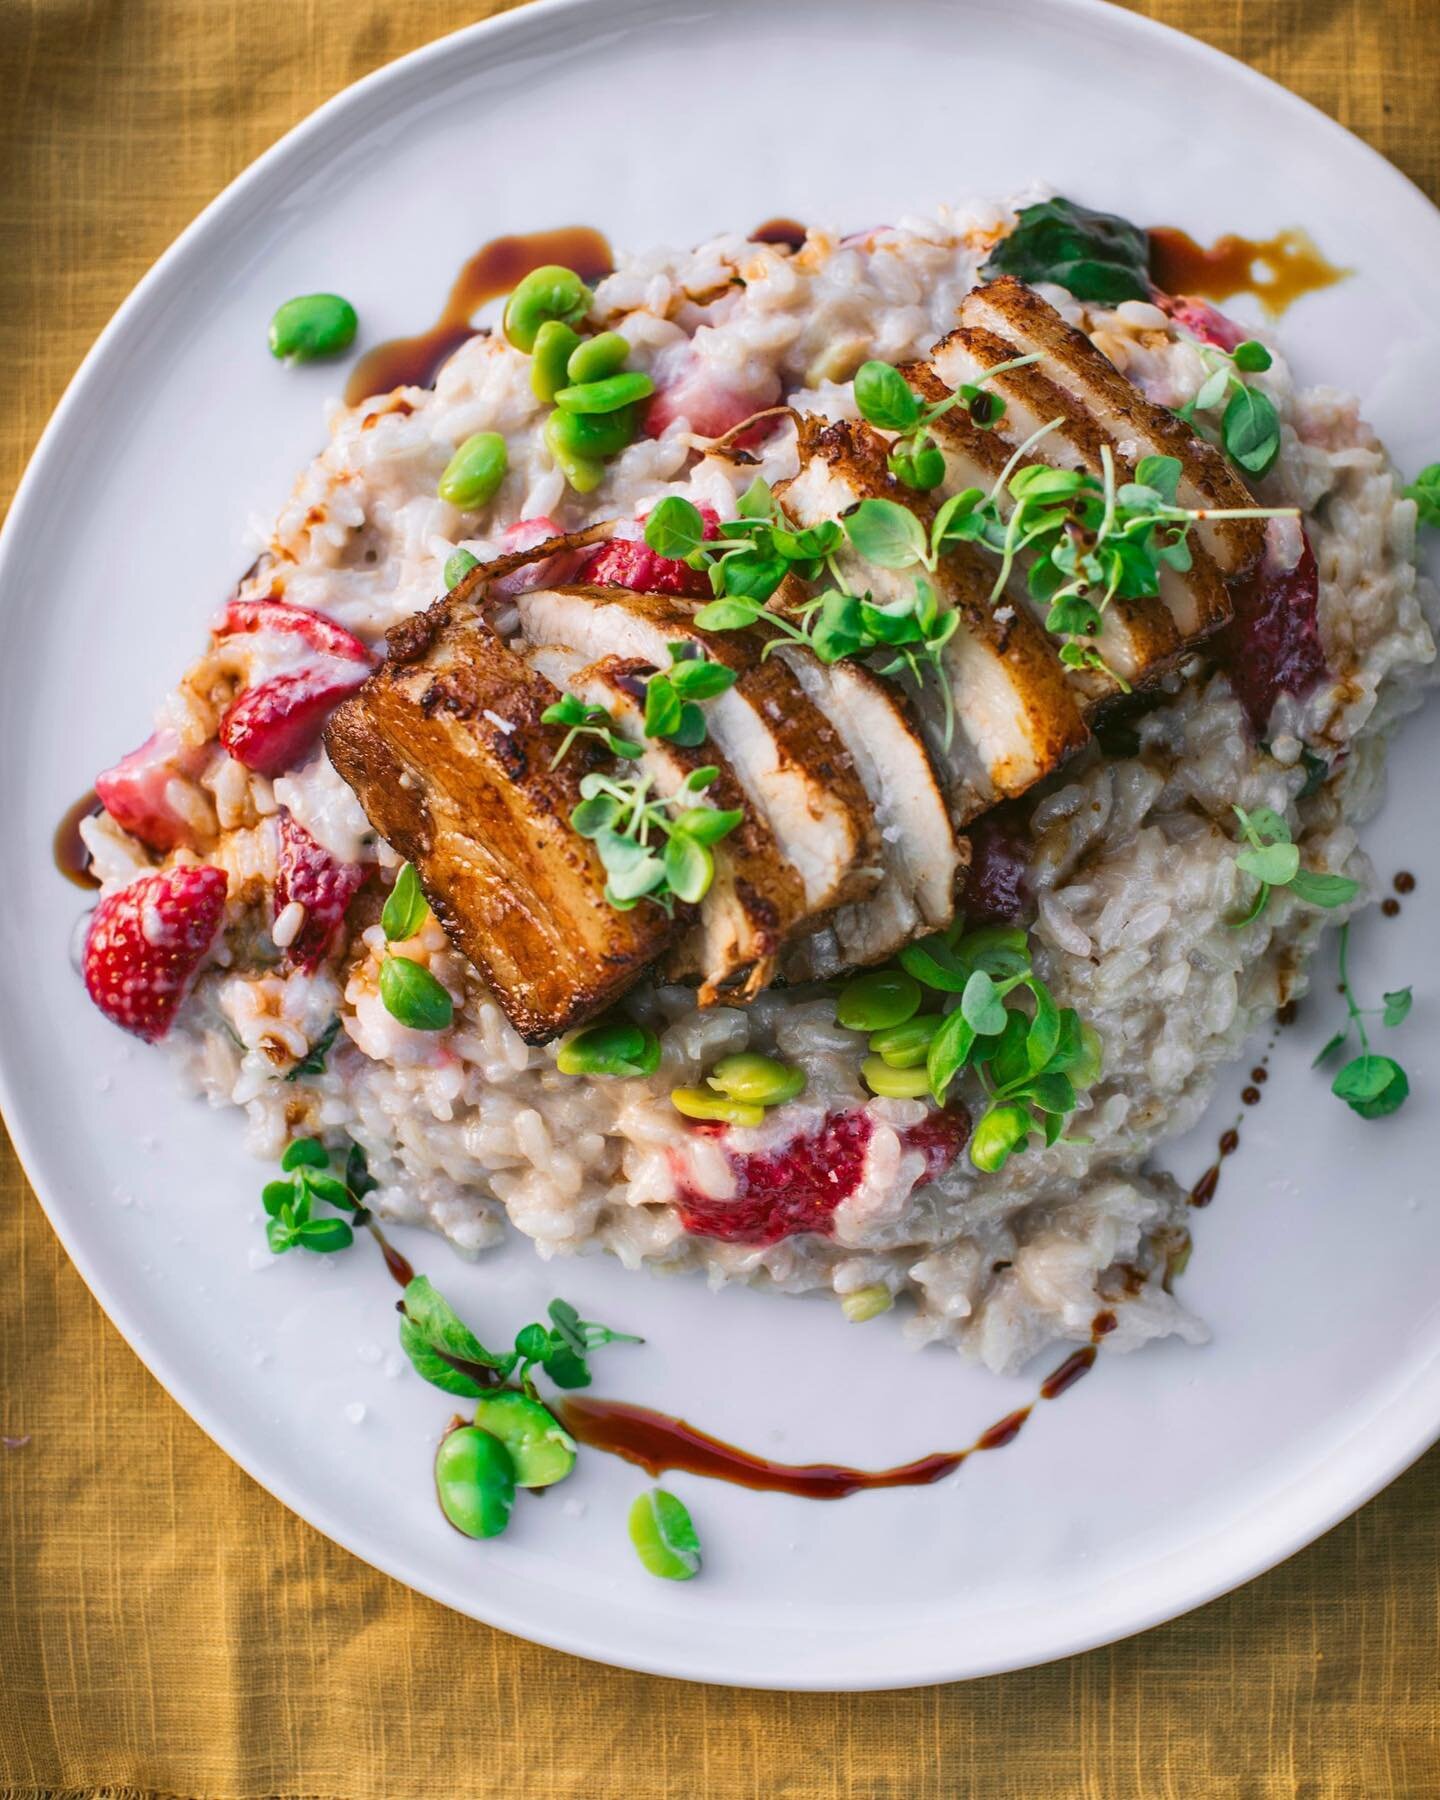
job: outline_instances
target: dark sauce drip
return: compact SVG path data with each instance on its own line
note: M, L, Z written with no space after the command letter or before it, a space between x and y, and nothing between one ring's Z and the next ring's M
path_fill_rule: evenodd
M478 331L470 320L483 303L509 293L526 274L549 263L569 267L591 284L613 271L613 254L605 237L589 227L573 226L555 230L499 237L484 245L464 265L435 324L419 335L382 342L362 356L350 374L345 393L347 404L354 405L399 386L429 386L448 357Z
M1252 1085L1244 1088L1241 1095L1242 1103L1247 1106L1253 1106L1259 1103L1261 1096L1260 1088Z
M805 226L794 220L786 217L776 217L758 226L751 234L751 241L786 247L793 252L800 250L806 241L807 231Z
M1275 1020L1277 1027L1284 1028L1293 1025L1298 1017L1299 1007L1298 1000L1288 1000L1277 1009Z
M571 1394L553 1406L567 1430L582 1444L622 1457L656 1477L666 1470L680 1470L760 1491L779 1492L817 1500L836 1500L862 1490L929 1485L947 1476L973 1454L1003 1448L1017 1437L1033 1410L1033 1403L1010 1413L986 1429L966 1449L935 1453L889 1469L867 1470L826 1463L792 1465L755 1455L698 1430L686 1421L640 1406ZM1097 1357L1094 1341L1073 1353L1048 1376L1038 1389L1041 1399L1053 1400L1089 1371ZM1096 1319L1096 1338L1115 1327L1114 1315L1102 1312Z
M1226 233L1207 248L1178 228L1150 227L1150 273L1156 284L1168 294L1194 296L1220 302L1242 292L1256 295L1271 316L1280 314L1299 297L1335 284L1351 271L1329 264L1305 232L1292 227L1263 240Z
M1098 1313L1092 1322L1092 1334L1097 1339L1107 1335L1117 1329L1118 1321L1114 1312L1107 1309Z
M1398 916L1401 911L1400 901L1392 896L1388 896L1381 902L1380 909L1383 916L1390 918Z
M83 888L98 888L100 883L91 870L89 853L80 835L79 827L82 820L101 811L97 795L91 789L73 803L66 811L55 831L53 839L53 857L56 868L66 879Z
M1238 1149L1240 1140L1238 1129L1232 1127L1224 1132L1219 1139L1217 1160L1198 1179L1189 1194L1190 1205L1197 1207L1208 1206L1213 1200L1217 1190L1223 1161ZM1258 1091L1247 1088L1241 1099L1253 1092L1257 1102L1260 1097ZM1247 1099L1246 1104L1255 1103Z
M1410 871L1400 871L1393 877L1393 886L1397 894L1407 895L1413 892L1417 885L1416 877Z
M387 1270L395 1281L404 1289L415 1279L415 1271L406 1257L390 1243L372 1217L367 1214L364 1222L379 1247Z
M1268 1071L1262 1063L1251 1070L1251 1081L1259 1085L1264 1085L1268 1080Z

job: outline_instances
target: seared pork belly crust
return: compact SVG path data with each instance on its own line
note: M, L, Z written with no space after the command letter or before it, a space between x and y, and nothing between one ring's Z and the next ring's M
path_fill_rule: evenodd
M663 951L682 926L653 905L619 911L604 898L606 874L594 847L568 824L586 769L609 762L578 744L557 768L550 767L564 733L540 720L560 692L505 646L463 596L474 575L454 595L391 633L387 664L331 716L325 739L331 762L355 791L375 829L413 865L437 918L491 988L512 1024L527 1042L540 1043L604 1008Z
M380 834L413 863L437 916L528 1043L539 1043L603 1010L646 969L698 985L700 1004L744 1003L780 974L793 980L883 961L915 937L948 927L969 853L964 827L995 804L1023 795L1092 741L1091 721L1119 693L1157 682L1233 615L1229 584L1253 569L1264 543L1258 519L1199 521L1188 569L1161 568L1158 595L1109 601L1095 643L1101 666L1069 666L1027 585L1024 551L1001 587L1001 561L969 542L945 550L928 578L958 624L923 683L877 672L886 653L828 663L762 617L746 629L703 631L693 599L569 580L617 525L608 520L479 566L438 606L391 633L389 662L334 714L325 736L331 757ZM774 490L783 518L798 530L841 520L867 499L903 505L928 533L942 502L965 489L1001 490L1014 467L1031 462L1125 483L1149 454L1178 459L1180 502L1199 508L1248 507L1251 498L1217 451L1123 376L1082 332L1031 290L1007 276L966 296L955 328L901 374L927 405L976 384L1003 406L954 404L927 427L944 457L945 478L928 493L901 484L889 469L890 437L865 423L798 417L795 474ZM585 773L643 781L650 801L739 812L742 822L713 846L714 878L695 906L611 905L599 852L568 823ZM731 670L734 685L704 701L706 741L690 748L645 733L647 682L697 653ZM889 570L863 559L846 536L813 589L789 575L768 610L794 625L836 574L849 592L904 609L918 570ZM604 712L641 753L620 763L595 735L581 735L552 769L566 730L540 718L566 691ZM684 785L702 769L713 771L700 798Z

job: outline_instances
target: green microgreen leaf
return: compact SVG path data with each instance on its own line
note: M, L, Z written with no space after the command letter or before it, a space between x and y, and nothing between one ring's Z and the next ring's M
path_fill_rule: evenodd
M417 1276L405 1287L399 1327L400 1344L418 1374L428 1382L455 1396L476 1397L494 1386L515 1366L516 1357L509 1355L498 1356L485 1347L425 1276Z
M888 569L903 569L925 561L928 551L926 532L918 517L908 508L890 500L866 498L843 521L847 537L860 555L877 566Z
M861 365L855 376L853 386L857 408L867 421L883 430L908 433L919 423L923 405L896 368L881 361L871 360Z
M662 499L646 517L644 532L645 542L657 555L676 560L684 560L704 542L705 522L697 507L681 496L669 495Z
M381 914L381 926L388 942L404 941L414 937L422 927L429 908L421 889L414 865L407 863L403 865L387 898Z
M310 1046L304 1057L297 1061L282 1079L287 1082L295 1082L305 1077L321 1074L325 1067L327 1057L339 1034L342 1023L340 1016L335 1014L320 1035Z
M392 954L382 962L379 979L379 991L383 1005L399 1023L410 1029L433 1032L447 1029L452 1024L454 1007L450 994L429 969L409 958Z
M1434 528L1440 528L1440 463L1434 463L1421 470L1414 481L1402 490L1404 497L1415 501L1419 522Z
M1359 893L1359 883L1350 878L1323 872L1306 871L1301 869L1290 878L1289 891L1308 904L1327 909L1347 904Z
M299 1138L288 1144L281 1157L281 1169L289 1172L302 1168L325 1169L329 1163L328 1153L320 1140L313 1138Z
M1231 355L1236 368L1246 373L1266 371L1272 366L1273 359L1268 349L1256 340L1245 340L1236 346Z
M1254 388L1240 385L1235 390L1226 406L1221 425L1222 439L1226 455L1248 473L1261 478L1272 468L1279 455L1281 440L1279 417L1273 404L1266 395Z
M1332 1092L1344 1100L1357 1115L1366 1119L1380 1118L1394 1112L1403 1104L1409 1093L1408 1077L1402 1067L1389 1057L1367 1053L1356 1057L1342 1067L1332 1082Z
M1387 1027L1394 1027L1402 1023L1409 1014L1413 1002L1412 989L1408 986L1402 989L1384 993L1382 1022Z

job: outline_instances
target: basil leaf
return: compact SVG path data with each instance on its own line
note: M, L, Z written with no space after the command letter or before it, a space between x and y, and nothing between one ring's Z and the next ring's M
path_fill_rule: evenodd
M381 925L388 942L403 941L414 937L423 924L429 908L421 889L416 871L411 863L405 863L400 871L382 909Z
M704 520L698 509L682 496L670 495L662 499L646 517L644 532L645 543L655 554L674 560L682 560L696 550L704 540Z
M861 365L854 378L853 386L856 405L865 420L883 430L910 432L920 420L922 404L896 368L879 360L870 360Z
M897 502L867 497L844 520L845 531L852 545L862 557L882 568L903 569L923 560L927 550L926 533L917 516Z
M398 1022L410 1029L425 1031L440 1031L449 1027L453 1019L453 1004L450 994L428 969L408 958L390 954L381 965L379 987L382 1003Z
M1273 466L1280 451L1280 425L1278 415L1271 401L1259 390L1241 385L1235 389L1222 417L1221 432L1225 451L1241 468L1257 477L1263 477Z
M1015 230L997 246L981 273L986 280L1007 273L1026 283L1051 282L1066 288L1078 299L1114 304L1127 299L1150 299L1148 234L1122 217L1092 210L1061 196L1021 209Z
M1289 881L1289 891L1308 904L1327 909L1346 904L1359 892L1359 884L1350 878L1328 873L1299 870Z

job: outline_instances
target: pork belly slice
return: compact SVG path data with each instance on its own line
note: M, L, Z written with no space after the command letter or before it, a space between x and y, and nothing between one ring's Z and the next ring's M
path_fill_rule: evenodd
M1016 346L1020 353L1042 352L1046 376L1085 408L1134 463L1150 453L1174 456L1183 467L1178 492L1181 503L1192 508L1233 508L1253 505L1251 494L1215 448L1196 437L1171 411L1153 403L1080 332L1038 295L1012 276L1002 276L987 286L977 287L961 303L960 320L964 326L989 330ZM1197 525L1196 533L1226 578L1245 573L1260 557L1264 546L1263 520L1207 520Z
M744 819L713 847L716 875L699 906L697 923L672 947L664 967L667 979L700 981L699 1004L750 1000L773 979L778 948L807 912L799 874L780 851L766 822L747 802L741 786L712 741L691 749L644 735L644 683L654 665L610 656L588 665L578 653L550 645L531 649L525 660L557 686L567 688L587 703L606 708L619 732L644 747L644 755L628 766L647 774L657 795L668 800L694 770L710 765L720 770L699 802L723 810L744 809Z
M1006 401L1006 410L993 430L982 432L959 406L948 416L957 432L998 439L1007 457L1042 427L1061 421L1025 453L1025 461L1081 471L1103 480L1103 448L1109 445L1118 485L1135 478L1135 463L1072 395L1055 384L1035 364L994 377L986 385ZM1162 564L1159 576L1160 597L1112 601L1106 612L1117 611L1133 656L1133 671L1121 669L1129 680L1141 680L1175 656L1185 642L1203 636L1227 622L1232 611L1224 577L1195 531L1189 537L1193 568L1183 572ZM1013 344L986 331L960 327L935 346L929 365L948 390L980 379L990 368L1021 354Z
M926 681L917 699L932 759L943 774L950 815L961 824L998 799L1025 791L1088 740L1088 732L1055 645L1023 610L1009 603L992 608L989 597L995 574L979 553L962 544L943 557L933 579L943 604L954 607L962 621L945 648L944 661L953 696L955 720L952 742L946 747L933 682ZM886 442L868 426L804 417L799 424L800 473L776 492L787 514L801 527L838 517L868 497L892 499L911 508L928 525L934 509L929 501L897 483L886 468ZM917 570L888 571L869 564L846 541L835 556L848 587L869 593L881 605L911 593Z
M541 713L559 699L559 691L505 647L488 625L464 606L443 601L391 633L389 661L332 714L324 735L331 761L356 793L372 825L416 870L427 899L448 935L479 972L525 1042L540 1044L605 1008L663 951L685 924L649 904L620 912L604 899L605 872L594 846L574 832L568 821L586 768L610 766L582 740L557 770L549 768L564 731L541 723Z
M851 659L826 666L797 645L781 644L776 650L843 739L868 793L879 826L884 873L878 892L868 901L839 907L831 922L842 963L863 964L883 960L915 936L943 928L954 918L956 880L966 860L923 740L899 690Z
M710 736L744 792L747 810L753 809L799 877L806 910L813 913L868 896L880 881L877 829L866 791L838 734L808 698L794 674L774 658L763 659L764 641L754 632L706 633L695 627L692 607L667 597L609 588L578 586L534 590L516 597L522 631L531 644L564 645L594 662L611 655L669 668L671 642L692 642L737 672L736 686L704 704Z

